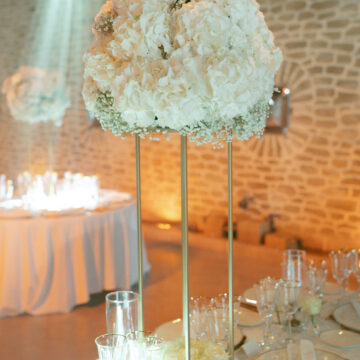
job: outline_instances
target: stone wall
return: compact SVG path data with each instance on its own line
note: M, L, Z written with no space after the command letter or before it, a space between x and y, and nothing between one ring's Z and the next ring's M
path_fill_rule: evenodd
M286 135L267 134L260 139L234 143L234 209L237 217L246 216L261 220L270 214L278 214L282 217L275 222L278 230L286 236L295 236L302 239L306 247L322 249L360 245L360 4L358 0L261 0L260 4L268 24L284 54L284 61L276 83L290 87L292 112L290 129ZM89 125L81 101L76 101L67 114L64 125L56 134L56 150L55 168L60 171L68 170L99 174L104 187L116 188L135 193L134 139L122 140ZM180 183L179 138L174 135L172 141L142 142L142 180L144 217L149 220L180 221ZM227 215L226 149L214 150L209 146L189 145L189 222L196 225L210 214ZM27 167L37 171L47 168L47 130L45 126L28 128L11 120L2 95L1 97L0 130L0 172L5 172L12 176ZM27 26L27 17L35 0L27 1L24 8L16 7L17 1L6 0L0 15L0 35L6 34L0 57L0 81L17 69L16 61ZM236 205L244 197L254 197L246 214ZM71 79L80 79L81 69L74 65ZM73 97L78 93L78 88L73 86Z

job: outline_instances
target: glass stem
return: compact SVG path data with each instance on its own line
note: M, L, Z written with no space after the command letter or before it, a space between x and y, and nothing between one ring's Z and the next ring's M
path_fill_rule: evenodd
M287 336L288 340L291 340L292 338L292 327L291 323L292 319L292 314L287 314L287 319L288 327Z
M264 344L265 346L270 344L270 342L272 331L272 315L270 314L265 317L264 335Z

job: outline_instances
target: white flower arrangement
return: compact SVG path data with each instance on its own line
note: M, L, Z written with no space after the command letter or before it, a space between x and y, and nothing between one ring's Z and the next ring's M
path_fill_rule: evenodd
M202 340L197 340L191 339L190 349L191 353L191 360L221 360L228 359L228 355L229 356L223 347L210 341ZM185 360L185 342L183 337L182 337L168 343L167 342L164 359L167 360Z
M302 304L302 311L312 316L318 315L322 310L322 301L319 297L312 295L308 295L303 299Z
M145 135L153 131L164 133L174 131L183 134L193 134L189 139L216 144L232 139L233 135L243 140L261 134L268 114L269 104L274 88L274 77L280 65L282 57L281 51L274 45L272 33L268 29L256 0L205 0L201 1L167 0L112 0L105 3L96 17L93 29L95 40L91 48L84 56L85 66L83 95L87 109L99 119L104 130L109 129L116 135L127 133Z
M2 87L2 92L6 94L6 98L11 114L16 120L32 124L47 122L51 122L56 126L61 126L66 109L70 106L70 100L66 90L65 84L59 72L55 71L45 70L35 67L21 66L16 73L5 80Z

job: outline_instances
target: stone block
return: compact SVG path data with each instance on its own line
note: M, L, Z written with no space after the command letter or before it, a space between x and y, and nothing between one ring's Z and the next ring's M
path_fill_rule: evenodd
M337 200L333 199L335 200L328 200L326 203L326 207L330 209L334 209L341 210L347 212L351 212L355 211L357 206L357 202L356 201L348 200Z

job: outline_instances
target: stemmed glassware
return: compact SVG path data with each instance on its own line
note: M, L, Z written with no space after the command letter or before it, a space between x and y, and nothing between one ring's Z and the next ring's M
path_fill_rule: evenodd
M98 350L99 360L123 360L125 340L125 338L123 335L115 334L105 334L96 338L95 341Z
M335 251L331 251L329 254L330 261L333 277L336 281L341 289L341 295L345 294L344 293L343 282L350 274L349 270L350 266L350 257L349 253L343 250L337 250Z
M191 337L197 340L210 340L217 344L220 344L228 352L229 338L229 313L228 294L220 294L214 297L194 297L190 298L190 327ZM241 296L234 296L233 299L234 324L237 324L240 311L241 300Z
M303 287L301 282L294 280L281 280L278 284L278 289L277 293L276 302L277 310L285 315L287 322L287 342L292 342L292 320L297 310L299 309L301 298L303 291Z
M359 297L360 295L360 249L352 249L351 252L351 257L350 265L352 269L352 271L358 283L358 288L357 292Z
M127 333L132 332L138 330L138 294L132 291L115 291L117 292L112 292L106 295L106 322L107 332L116 334L127 335Z
M309 293L314 296L318 296L321 299L323 296L325 289L328 272L326 268L326 261L324 260L317 262L315 260L311 260L308 265L306 272L305 285Z
M260 344L263 349L266 350L273 348L275 343L274 338L272 327L272 319L275 308L277 295L279 284L279 280L269 277L261 280L254 285L257 301L257 308L260 315L264 321L265 325L264 327L263 340Z

